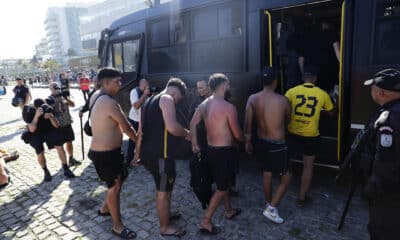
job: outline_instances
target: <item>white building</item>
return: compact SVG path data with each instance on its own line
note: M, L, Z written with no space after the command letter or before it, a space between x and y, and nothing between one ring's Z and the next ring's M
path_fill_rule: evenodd
M52 58L57 60L61 63L66 63L67 57L81 55L82 48L80 38L80 22L79 17L87 12L87 8L69 7L55 7L48 9L45 21L45 27L49 53L52 57Z
M105 1L98 3L92 5L88 7L87 15L81 17L81 23L80 27L82 46L85 51L87 55L97 55L98 42L100 38L101 31L110 26L113 21L124 16L136 11L143 9L148 8L148 6L145 2L145 0L105 0Z

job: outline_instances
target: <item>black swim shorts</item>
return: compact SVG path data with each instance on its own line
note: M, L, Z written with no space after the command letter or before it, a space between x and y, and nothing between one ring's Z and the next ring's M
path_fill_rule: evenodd
M124 166L123 161L124 157L122 152L120 148L108 151L97 151L89 150L88 157L92 160L99 178L106 183L107 187L110 188L115 185L115 180L119 177L121 177L121 180L124 181L128 175L128 172L126 166Z
M229 187L233 186L235 181L236 175L235 166L237 155L237 150L230 146L218 147L212 146L208 146L207 151L207 160L211 169L212 177L216 184L219 191L227 191Z
M176 177L176 171L175 160L170 158L164 159L165 158L161 158L157 160L154 160L154 165L155 166L150 169L148 169L152 175L154 179L157 191L162 192L172 192Z
M255 149L256 155L256 159L262 163L263 172L271 172L274 174L283 175L289 171L290 171L287 148L287 144L283 141L275 141L266 139L262 139L258 138L256 144Z
M75 137L74 132L71 125L67 125L67 126L57 128L58 134L58 143L59 143L63 144L67 142L71 142L75 140Z
M30 144L32 148L34 148L37 155L43 152L44 150L44 144L45 142L48 148L48 149L52 149L56 146L60 146L63 144L59 144L58 141L55 140L56 131L49 131L51 132L38 133L34 133L32 134L32 138L29 144Z
M320 146L319 141L320 143L320 138L319 136L315 137L309 137L301 136L289 133L287 138L288 142L289 150L291 154L301 153L307 156L315 156L318 152Z

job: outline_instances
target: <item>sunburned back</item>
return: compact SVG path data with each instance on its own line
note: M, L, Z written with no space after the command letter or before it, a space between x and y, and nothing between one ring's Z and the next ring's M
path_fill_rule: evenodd
M122 146L122 133L116 121L112 119L109 113L111 108L116 104L115 100L106 95L103 95L96 101L91 113L91 124L93 135L91 144L90 149L96 151L107 151L116 149ZM97 95L93 96L92 100L97 98ZM91 106L93 103L91 100Z
M232 133L229 126L228 117L228 112L230 107L229 103L222 99L217 99L210 97L204 104L203 112L203 116L206 128L208 145L215 146L231 146L233 142L233 138Z
M253 105L255 110L255 114L257 125L257 135L261 138L265 138L278 141L285 139L285 116L288 106L287 100L283 96L276 94L272 92L260 92L254 96Z

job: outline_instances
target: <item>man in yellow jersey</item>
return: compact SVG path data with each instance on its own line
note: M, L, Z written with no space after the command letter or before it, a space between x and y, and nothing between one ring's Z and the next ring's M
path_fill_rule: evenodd
M324 110L330 114L333 114L334 106L329 96L326 92L315 85L317 81L317 68L311 65L305 67L303 78L304 83L288 90L286 94L285 94L291 103L292 111L291 116L291 120L288 127L289 134L288 138L290 151L304 154L303 155L303 171L299 196L297 204L301 207L310 202L311 198L306 195L311 183L313 172L313 164L319 145L319 122L321 110Z

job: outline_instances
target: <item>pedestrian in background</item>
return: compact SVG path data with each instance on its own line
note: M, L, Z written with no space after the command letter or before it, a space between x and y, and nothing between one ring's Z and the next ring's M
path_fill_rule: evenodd
M134 88L130 91L130 98L131 108L130 110L128 119L131 124L136 131L138 131L140 119L140 110L145 101L150 94L150 90L148 81L145 79L141 79L138 86ZM130 139L129 139L127 151L126 156L126 161L128 165L129 166L133 160L134 156L135 146L135 142Z
M28 86L25 85L23 79L19 77L17 77L16 80L17 85L14 87L13 91L15 95L13 101L14 102L13 104L20 107L22 111L25 105L28 105L31 99L31 94Z
M76 165L80 165L82 163L74 158L73 147L73 143L72 143L75 139L75 135L72 126L73 121L68 107L74 107L75 103L68 97L65 96L61 91L61 89L56 82L54 82L49 84L49 87L51 94L48 99L50 100L49 103L54 109L54 115L58 121L60 127L58 128L59 136L58 140L60 144L65 144L68 155L68 161L70 166Z
M90 79L83 73L79 73L78 76L78 82L81 90L83 94L84 99L86 102L88 98L88 94L90 89Z

